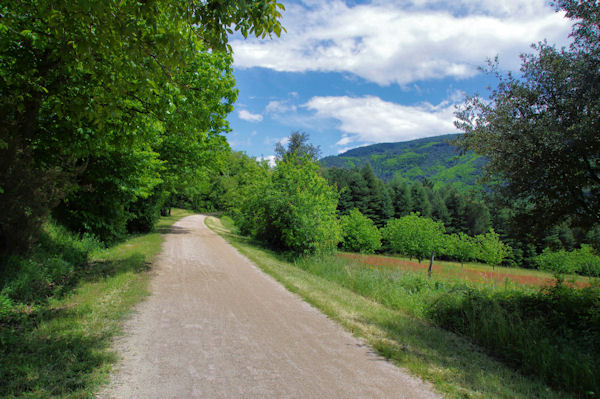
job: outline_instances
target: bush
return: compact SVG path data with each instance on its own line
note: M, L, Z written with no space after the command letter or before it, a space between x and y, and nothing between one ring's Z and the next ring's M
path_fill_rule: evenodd
M344 215L340 219L343 237L342 244L342 249L353 252L373 253L381 247L381 234L379 230L374 224L372 220L362 214L358 209L353 208L348 215Z
M597 256L591 246L583 244L580 249L569 251L564 250L556 251L552 251L547 248L541 254L536 257L536 261L540 269L551 272L556 275L569 274L573 274L577 273L582 275L596 277L600 276L600 257Z
M130 233L146 233L152 231L156 223L160 217L160 212L167 198L167 193L163 191L158 191L146 198L139 198L129 206L130 219L127 223L127 231Z

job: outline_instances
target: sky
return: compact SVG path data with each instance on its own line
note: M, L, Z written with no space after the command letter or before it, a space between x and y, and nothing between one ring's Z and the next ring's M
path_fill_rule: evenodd
M268 39L232 37L231 43L234 53L234 68L239 94L234 111L228 118L232 131L226 135L232 149L253 156L272 159L276 142L284 143L294 130L308 133L313 144L320 146L322 156L335 155L356 147L383 142L397 142L458 132L454 126L454 112L467 96L478 94L486 98L498 80L480 69L497 56L501 70L519 72L520 54L532 52L531 45L544 40L559 47L568 45L571 22L544 0L376 0L372 1L340 0L282 0L286 8L282 21L287 33Z

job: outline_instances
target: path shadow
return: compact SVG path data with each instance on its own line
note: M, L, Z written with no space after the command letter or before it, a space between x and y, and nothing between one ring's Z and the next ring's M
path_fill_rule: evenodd
M169 227L161 227L156 229L155 231L161 234L186 234L191 233L191 230L189 229L177 226L173 226Z

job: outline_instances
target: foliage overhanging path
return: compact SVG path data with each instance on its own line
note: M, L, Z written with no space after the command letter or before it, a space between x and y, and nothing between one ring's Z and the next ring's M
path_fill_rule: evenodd
M151 283L151 296L139 307L139 311L128 323L126 329L130 334L117 344L124 360L110 385L100 397L384 397L427 398L439 397L427 385L377 356L372 350L256 268L221 238L204 226L204 216L194 215L177 222L168 236L155 267L156 274Z

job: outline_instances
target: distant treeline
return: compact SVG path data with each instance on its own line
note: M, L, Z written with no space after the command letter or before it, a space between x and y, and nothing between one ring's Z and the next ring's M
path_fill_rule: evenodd
M588 231L572 227L567 223L562 223L542 231L536 230L525 224L513 210L498 206L486 192L474 190L469 193L461 191L452 185L435 185L428 179L412 181L396 177L387 183L377 177L368 162L359 169L325 168L312 168L311 177L306 181L317 182L317 176L312 176L315 170L338 194L336 209L337 218L342 218L342 228L346 217L355 208L382 230L390 220L399 219L414 213L441 223L449 236L483 236L493 230L509 250L502 263L510 266L536 268L540 265L538 257L544 249L564 253L578 249L584 243L598 249L600 242L600 229L596 228ZM199 210L224 211L247 227L246 232L252 231L250 219L241 216L246 212L243 208L265 206L268 197L274 203L280 203L282 209L286 209L286 204L295 193L289 186L282 192L282 186L278 186L278 194L286 196L285 201L279 199L274 191L269 191L266 181L273 179L273 169L263 162L259 162L242 153L230 153L222 164L220 171L211 175L201 190L190 196L178 196L178 205ZM296 172L288 167L285 172L290 180L293 175L305 173L306 165L298 163ZM281 242L271 235L269 241L282 249ZM265 215L253 219L257 223L264 221ZM380 250L389 250L384 241L384 247L376 246ZM276 166L275 175L280 175ZM265 237L270 235L258 233ZM330 226L335 230L338 226Z

